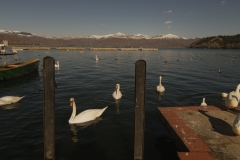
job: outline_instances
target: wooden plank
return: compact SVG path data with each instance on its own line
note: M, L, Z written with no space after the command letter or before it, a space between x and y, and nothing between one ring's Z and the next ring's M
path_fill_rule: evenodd
M144 129L145 111L144 113L145 105L145 99L146 79L146 62L143 60L138 60L135 65L135 123L134 127L135 127L134 146L134 160L141 160L143 159L144 149Z
M44 58L43 63L43 83L44 99L43 97L44 102L43 111L44 131L44 159L47 160L54 160L55 158L55 111L54 113L55 107L55 61L51 56L50 58L49 56Z

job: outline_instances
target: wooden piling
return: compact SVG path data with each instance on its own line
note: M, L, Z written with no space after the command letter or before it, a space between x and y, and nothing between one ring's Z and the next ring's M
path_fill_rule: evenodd
M55 111L54 113L55 107L55 61L51 56L50 58L49 56L44 58L43 63L43 92L44 90L43 98L44 102L43 111L44 134L44 160L55 160Z
M135 65L135 123L134 128L135 126L134 145L134 160L141 160L143 159L144 149L144 129L145 111L144 113L145 105L145 99L146 79L146 62L143 60L138 60Z

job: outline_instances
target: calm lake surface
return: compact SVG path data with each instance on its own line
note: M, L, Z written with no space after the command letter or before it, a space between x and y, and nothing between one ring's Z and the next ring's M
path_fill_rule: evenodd
M78 51L19 51L17 55L5 56L1 56L0 64L14 62L16 58L20 61L32 59L40 59L41 66L38 73L27 77L0 84L0 97L9 95L20 96L25 96L21 102L12 105L0 106L0 159L35 160L40 160L44 158L43 129L43 84L41 68L44 57L49 56L60 62L60 69L55 71L55 80L57 83L57 87L55 91L55 135L56 141L55 148L57 160L72 160L76 159L91 160L124 160L133 159L134 154L134 106L135 84L135 62L140 59L146 60L147 66L146 95L145 114L145 137L144 156L146 160L157 160L161 158L161 153L156 145L158 137L168 136L168 134L162 125L159 118L157 107L174 106L199 106L205 96L207 105L214 105L218 107L224 108L224 100L220 97L221 92L228 92L233 91L240 82L240 50L219 50L197 49L161 49L157 51L85 51L82 53ZM74 96L77 107L77 114L84 110L89 109L108 107L101 117L97 119L94 123L87 126L70 125L68 122L73 109L69 106L69 99ZM121 85L121 91L123 96L118 102L111 97L117 83ZM156 87L159 83L159 76L162 75L162 84L166 90L161 96L156 91ZM99 61L95 61L95 55L98 55ZM236 57L235 61L232 56Z

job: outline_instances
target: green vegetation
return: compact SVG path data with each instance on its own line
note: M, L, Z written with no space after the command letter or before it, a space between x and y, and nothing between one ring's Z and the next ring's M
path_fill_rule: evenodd
M223 35L208 37L199 39L198 41L194 42L187 47L190 48L201 48L218 49L240 49L240 34L236 34L238 35L230 36L221 36Z

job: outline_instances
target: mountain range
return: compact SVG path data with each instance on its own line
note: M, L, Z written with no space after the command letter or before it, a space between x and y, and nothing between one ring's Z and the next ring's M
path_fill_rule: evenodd
M15 31L0 30L0 41L4 40L8 40L9 45L30 45L53 46L70 46L93 47L145 47L168 48L183 48L198 40L197 38L193 39L188 39L184 37L176 36L178 35L169 34L163 35L165 34L158 35L151 37L147 35L140 34L126 35L119 32L115 34L101 35L91 35L86 37L80 36L66 36L62 37L44 36L39 35L27 32Z

